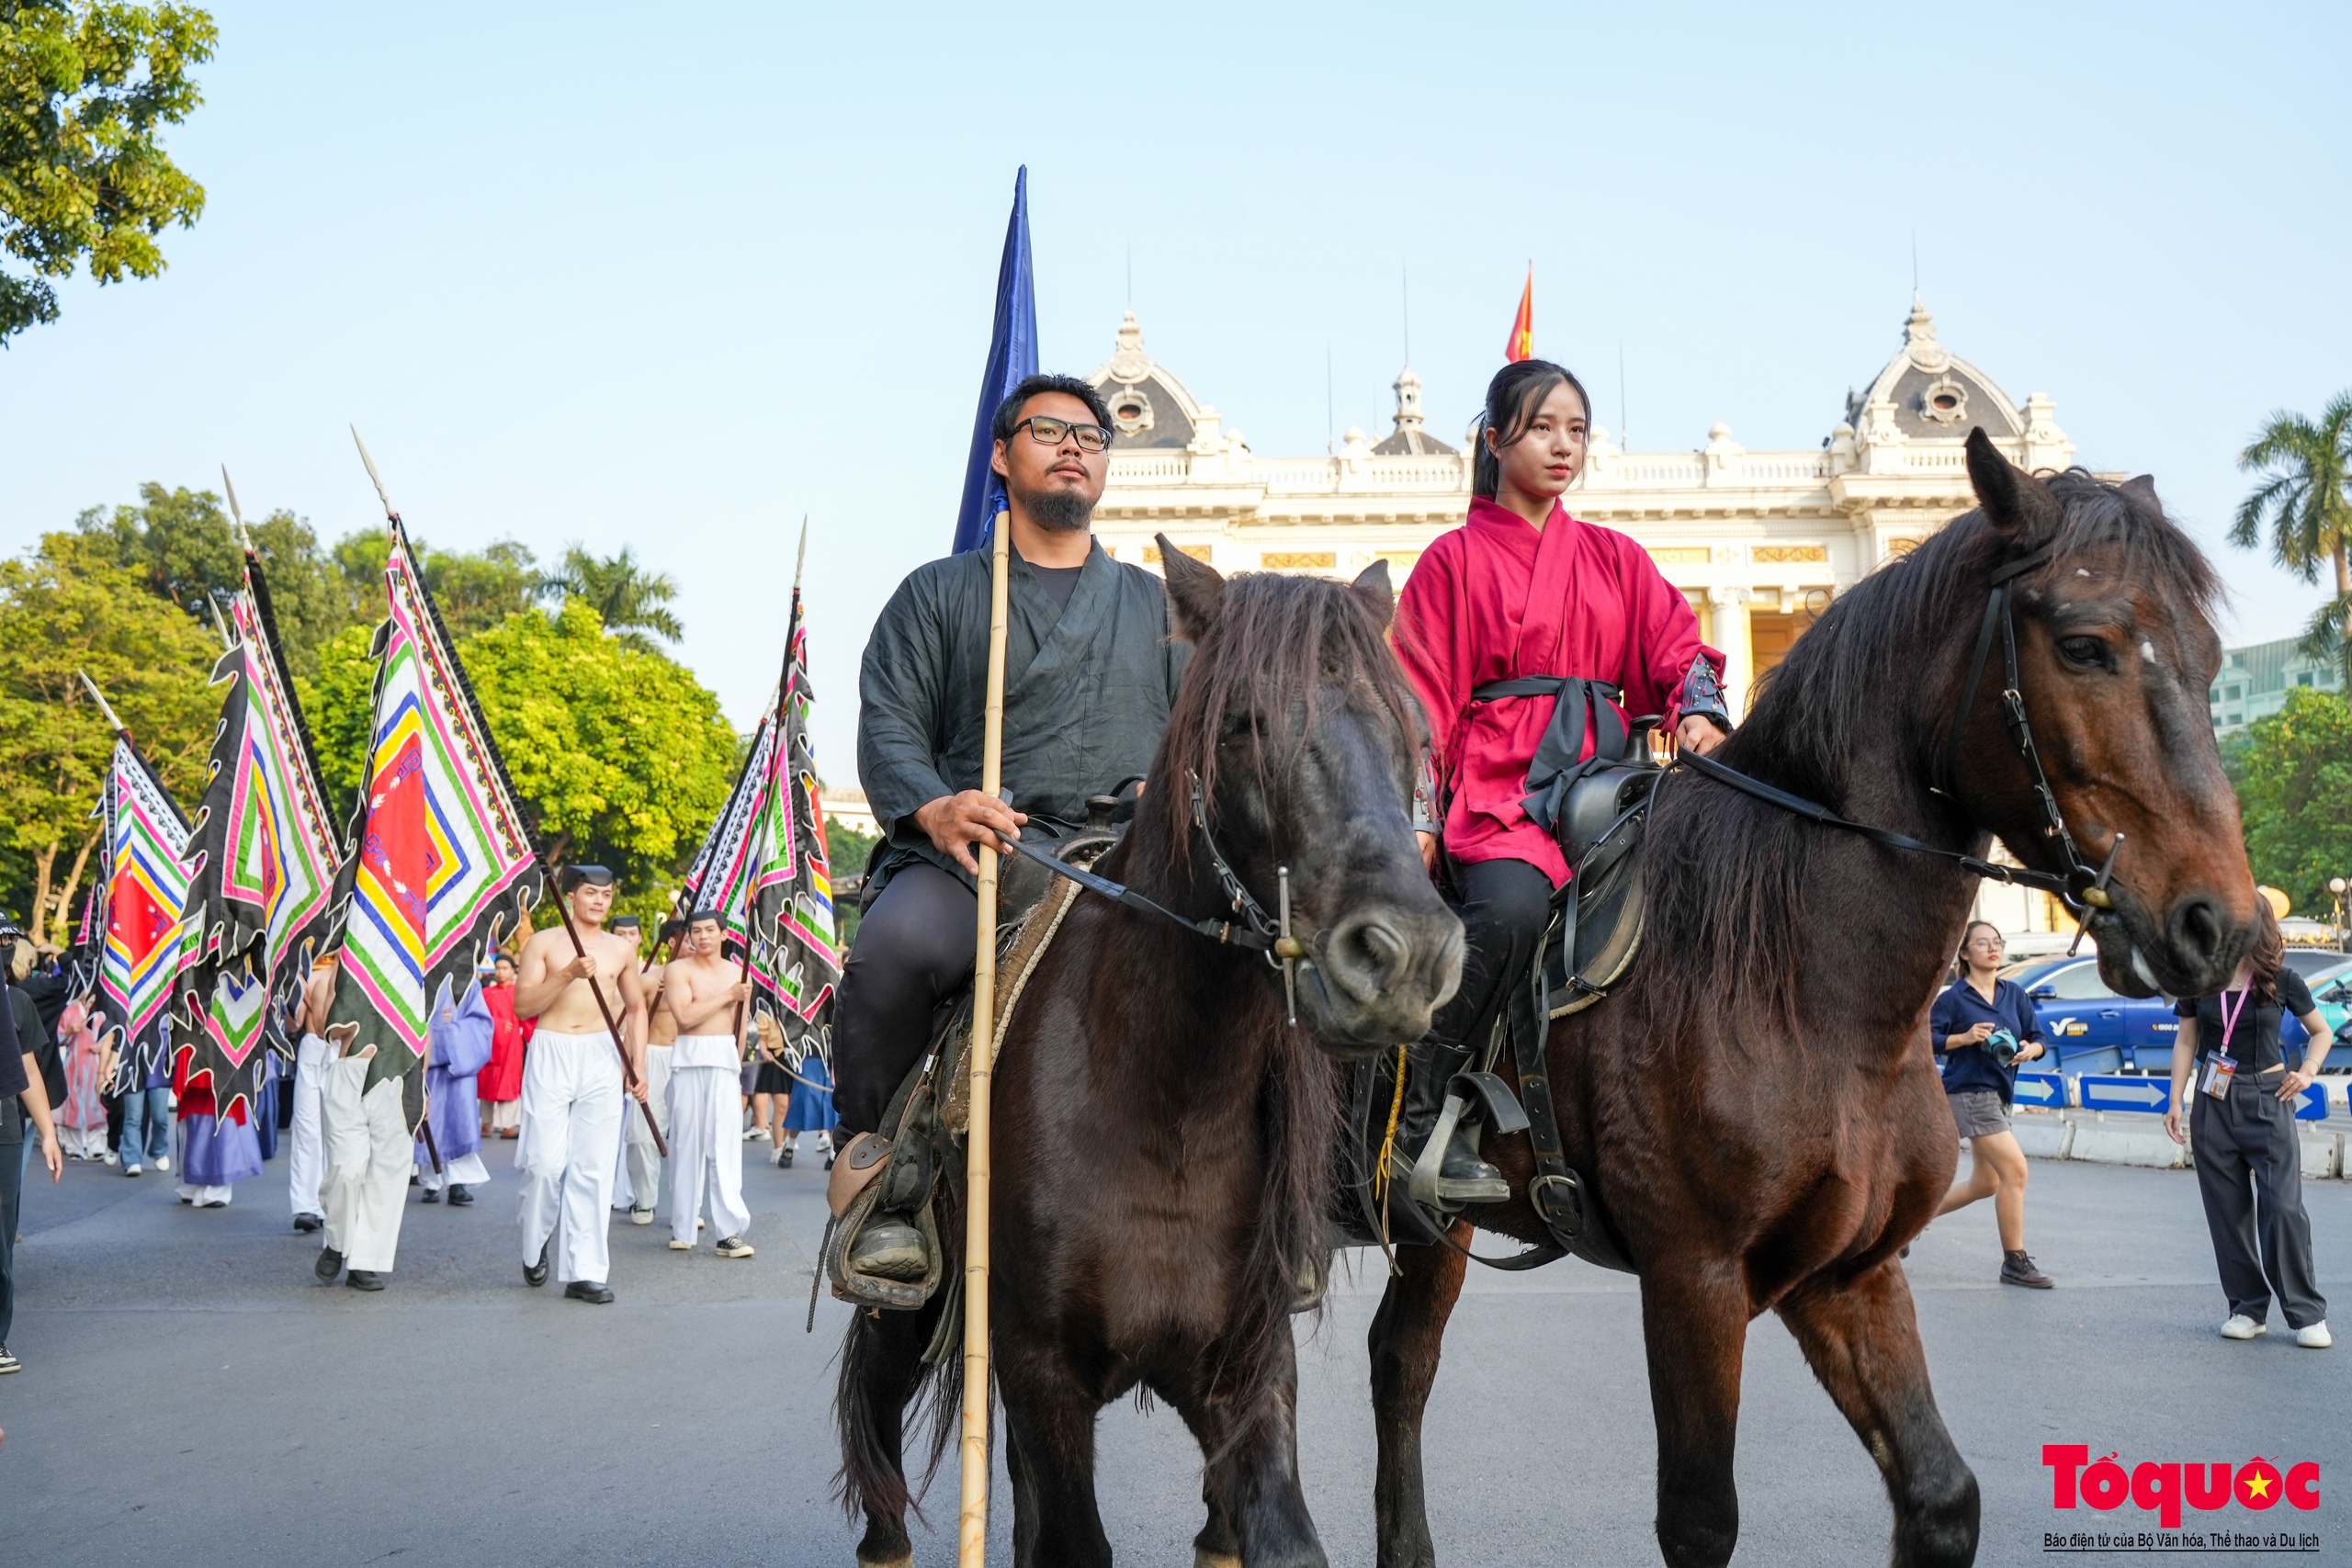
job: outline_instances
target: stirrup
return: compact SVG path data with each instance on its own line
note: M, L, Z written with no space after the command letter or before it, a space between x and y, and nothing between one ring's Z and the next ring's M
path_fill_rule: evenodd
M1460 1124L1465 1102L1461 1092L1448 1091L1437 1121L1406 1179L1408 1195L1428 1211L1450 1213L1467 1204L1508 1201L1510 1187L1496 1168L1477 1157L1474 1146L1468 1162L1450 1158L1457 1134L1469 1132Z

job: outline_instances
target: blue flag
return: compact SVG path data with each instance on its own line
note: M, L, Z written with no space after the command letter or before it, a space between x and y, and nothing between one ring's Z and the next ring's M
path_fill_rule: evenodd
M1025 164L1019 172L1000 266L991 343L983 378L953 547L957 553L989 545L993 517L1006 506L1002 483L991 468L993 442L990 425L997 408L1021 380L1038 370L1035 299L1025 195Z

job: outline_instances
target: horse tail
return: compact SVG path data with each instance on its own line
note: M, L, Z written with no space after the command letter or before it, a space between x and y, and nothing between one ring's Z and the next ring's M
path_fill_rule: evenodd
M936 1333L955 1287L944 1284L923 1307L914 1312L858 1310L852 1314L842 1349L834 1412L842 1458L832 1489L848 1515L898 1518L910 1511L922 1519L919 1502L943 1461L959 1423L963 1374L960 1339L945 1346L933 1363L922 1359ZM944 1188L935 1205L943 1258L942 1280L961 1285L963 1227ZM920 1400L928 1406L929 1451L919 1484L910 1487L906 1472L904 1447L908 1411Z

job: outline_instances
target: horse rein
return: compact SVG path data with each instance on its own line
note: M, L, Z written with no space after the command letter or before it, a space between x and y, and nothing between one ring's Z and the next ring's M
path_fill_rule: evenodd
M1231 908L1240 921L1207 918L1196 919L1179 914L1125 885L1068 863L1054 854L1021 840L999 838L999 849L1020 855L1095 894L1141 912L1159 916L1215 942L1260 952L1270 965L1283 971L1288 1021L1295 1026L1295 968L1309 950L1292 931L1289 866L1279 866L1279 915L1272 915L1248 888L1222 852L1208 826L1204 793L1197 772L1188 769L1192 819Z
M2068 865L2063 874L2002 865L1981 857L1942 848L1898 832L1847 818L1825 807L1773 786L1693 750L1680 751L1674 764L1824 826L1852 832L1887 847L1947 859L1977 875L2047 892L2059 898L2078 918L2077 943L2092 912L2112 909L2109 884L2125 835L2117 832L2104 863L2095 870L2082 858L2041 761L2022 694L2014 627L2012 581L2051 559L2054 540L1996 569L1959 705L1939 758L1938 779L1950 779L1958 766L1960 747L1997 633L2003 652L2006 682L2000 696L2006 727L2028 770L2044 818L2043 836L2055 840ZM1951 798L1941 782L1930 784L1930 793Z

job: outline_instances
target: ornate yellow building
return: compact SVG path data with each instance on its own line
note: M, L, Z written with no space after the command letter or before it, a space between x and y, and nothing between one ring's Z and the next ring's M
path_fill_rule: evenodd
M1748 452L1718 423L1702 446L1681 452L1623 452L1596 426L1586 472L1566 501L1575 515L1633 536L1695 606L1709 641L1725 651L1736 705L1831 597L1973 505L1962 448L1970 427L1981 424L2012 459L2030 470L2067 467L2075 451L2041 392L2016 404L1989 377L1940 344L1925 306L1914 302L1900 350L1849 403L1817 450ZM1349 576L1385 558L1397 585L1435 536L1462 523L1472 481L1466 455L1427 434L1419 378L1408 366L1396 378L1394 429L1379 443L1351 428L1336 456L1262 457L1148 352L1133 311L1127 312L1112 357L1088 378L1103 390L1119 434L1094 532L1118 559L1155 565L1157 533L1223 570L1271 570Z

